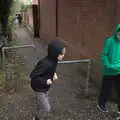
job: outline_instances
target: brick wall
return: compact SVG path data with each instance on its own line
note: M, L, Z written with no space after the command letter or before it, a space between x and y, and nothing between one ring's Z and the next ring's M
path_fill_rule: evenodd
M27 12L23 12L23 21L26 25L28 22L28 17Z
M28 23L31 28L33 29L33 14L32 5L29 9L28 7L27 14L28 12L29 22Z
M28 24L29 28L33 30L33 15L32 6L30 6L25 13L24 11L23 14L23 21L27 26Z
M54 38L56 35L56 0L41 0L40 3L40 35L41 39L48 39L46 40Z
M116 5L112 0L65 0L64 2L61 0L57 0L59 1L58 4L59 5L58 10L58 33L60 37L69 42L75 47L73 55L75 55L79 57L79 53L89 57L94 57L100 53L102 44L104 39L108 37L111 33L115 24L115 19Z
M40 34L41 38L48 39L50 39L55 38L56 34L56 26L58 31L58 36L62 38L70 44L71 44L68 49L69 51L68 56L75 58L80 57L80 55L83 55L87 57L94 57L99 55L102 47L103 41L112 34L113 30L113 28L118 22L119 24L119 10L120 12L119 4L120 4L119 0L114 1L112 0L64 0L66 1L61 0L57 0L58 1L57 6L58 11L57 18L57 27L56 24L56 0L42 0L40 2L40 30Z
M116 5L116 15L115 20L116 24L120 23L120 0L117 0Z

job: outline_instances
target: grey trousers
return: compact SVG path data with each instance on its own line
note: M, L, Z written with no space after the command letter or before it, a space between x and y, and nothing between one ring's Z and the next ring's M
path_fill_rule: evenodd
M41 118L46 117L47 113L50 112L51 108L48 98L48 93L46 92L36 92L36 98L37 106L37 110L36 114L38 118Z

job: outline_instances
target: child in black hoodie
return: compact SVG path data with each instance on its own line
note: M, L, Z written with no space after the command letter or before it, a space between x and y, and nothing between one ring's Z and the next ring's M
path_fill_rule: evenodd
M37 96L37 112L35 117L34 120L39 120L40 117L45 113L50 111L51 107L49 103L48 96L48 94L47 94L50 88L54 81L58 79L56 72L56 68L59 60L62 60L64 57L66 50L64 43L59 40L54 40L56 41L52 41L48 46L48 55L46 57L39 61L35 68L31 73L30 75L31 81L31 85L32 89L36 92Z

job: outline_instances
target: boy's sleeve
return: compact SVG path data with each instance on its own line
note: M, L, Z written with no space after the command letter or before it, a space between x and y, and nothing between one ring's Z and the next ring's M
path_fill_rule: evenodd
M108 60L109 48L109 44L107 39L104 43L101 55L101 61L103 65L104 66L109 68L110 67L109 58Z
M114 65L110 64L108 56L109 54L109 50L110 44L108 40L107 39L104 43L103 49L101 55L101 59L103 66L108 67L106 68L110 68L116 71L120 71L120 63Z
M36 67L32 72L30 75L30 77L34 79L36 76L37 80L38 78L42 85L43 83L45 85L48 78L49 80L48 76L44 76L43 74L45 73L48 68L49 67L45 65L45 64L41 62L39 63L38 63Z
M117 64L113 65L111 65L111 68L116 71L120 71L120 63Z

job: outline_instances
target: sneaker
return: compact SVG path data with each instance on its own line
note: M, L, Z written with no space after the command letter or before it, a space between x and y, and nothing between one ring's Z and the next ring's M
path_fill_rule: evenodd
M120 115L120 111L118 109L117 114Z
M118 107L117 114L120 115L120 106L118 104Z
M100 105L98 103L97 107L99 110L105 113L109 112L108 111L106 107L102 105Z
M33 120L39 120L39 118L35 116L34 118L33 116Z
M116 117L116 120L120 120L120 117Z

